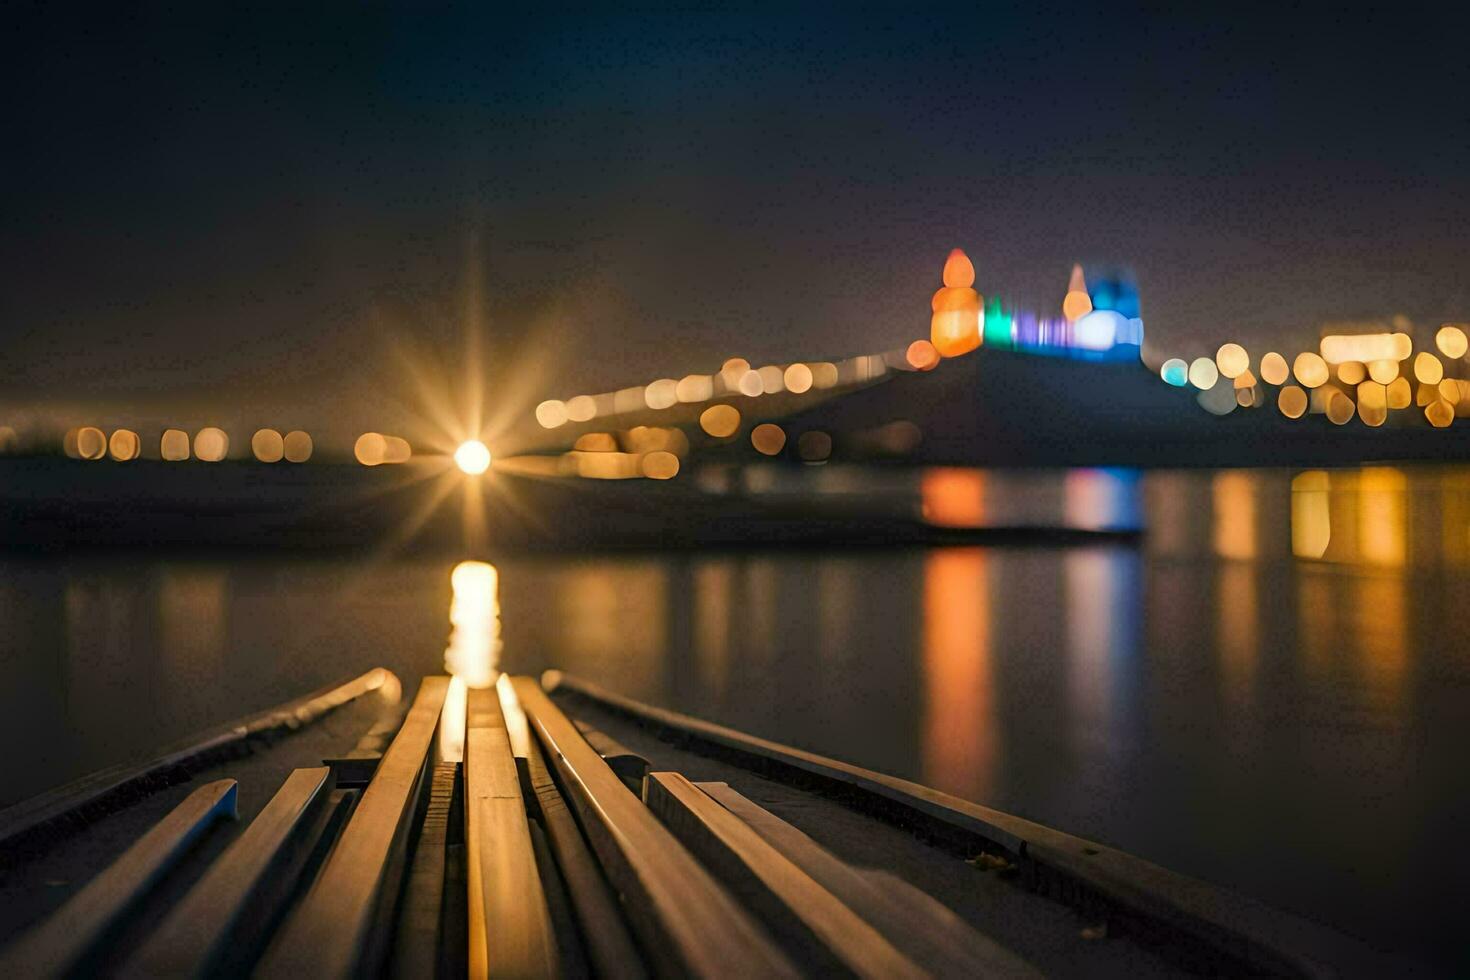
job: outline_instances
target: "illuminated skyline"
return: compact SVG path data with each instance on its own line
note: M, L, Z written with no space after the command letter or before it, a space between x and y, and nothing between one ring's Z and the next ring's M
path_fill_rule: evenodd
M252 409L216 422L234 431L341 424L337 440L418 410L397 359L408 348L438 385L460 384L466 328L479 325L484 389L525 402L713 368L731 353L769 364L882 349L923 334L935 252L962 242L980 271L978 287L1029 309L1051 309L1060 301L1058 271L1078 261L1124 264L1137 275L1151 336L1186 360L1211 354L1227 336L1254 350L1282 349L1326 322L1407 315L1423 326L1470 318L1464 275L1466 71L1456 25L1422 13L1366 23L1321 23L1305 14L1159 22L1067 10L1007 18L851 20L763 15L425 19L403 11L226 15L217 12L17 15L4 72L18 98L5 109L11 134L0 355L9 400L104 403L166 416L227 395ZM335 419L334 408L371 403L389 417Z

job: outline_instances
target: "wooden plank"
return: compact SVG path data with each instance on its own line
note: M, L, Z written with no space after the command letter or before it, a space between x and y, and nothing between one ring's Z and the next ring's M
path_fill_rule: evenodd
M87 956L95 951L108 932L154 886L204 832L219 819L236 817L236 780L227 779L207 783L197 789L48 918L18 940L0 955L0 977L49 977L75 970Z
M446 873L446 856L448 832L458 766L452 762L440 761L435 765L430 784L429 801L421 822L403 898L403 911L398 921L389 972L391 976L407 978L433 977L443 961L441 943Z
M643 778L650 768L647 760L621 744L617 740L582 721L573 719L575 726L588 743L618 776L633 789L635 793L640 791Z
M148 792L188 779L187 771L238 750L243 742L301 728L347 702L387 685L397 685L397 678L384 668L375 668L356 677L183 740L148 762L110 767L0 810L0 846L8 847L51 826L63 824L85 825L88 816L106 811L112 801Z
M575 809L612 886L621 894L624 908L644 949L663 973L711 977L742 976L788 977L797 975L794 967L752 919L618 778L531 678L514 678L514 691Z
M1040 977L1039 972L1014 954L974 930L954 912L928 894L891 875L854 868L833 855L806 834L723 783L695 783L697 787L747 825L764 840L879 931L921 967L939 976L983 976Z
M222 950L230 943L236 926L269 875L275 875L289 852L288 844L299 835L329 795L329 771L328 767L296 769L261 812L235 841L213 862L203 876L173 908L129 960L122 972L123 976L193 976L211 973Z
M509 977L554 976L558 973L556 943L532 844L518 772L496 690L488 688L468 691L464 749L469 965L470 977L502 976Z
M402 878L406 844L427 784L430 753L449 681L446 676L425 677L397 735L389 747L320 874L263 958L258 973L270 976L344 977L375 972Z
M645 801L682 843L710 868L765 921L768 927L801 953L809 972L830 973L836 971L860 977L923 977L927 975L875 928L734 815L677 772L651 772L645 781Z
M1060 893L1087 895L1087 902L1108 905L1110 915L1138 921L1148 933L1202 946L1257 971L1316 976L1338 972L1357 972L1364 962L1384 962L1372 949L1332 930L1226 890L1171 871L1127 853L917 784L617 695L591 683L556 671L547 671L543 679L549 689L562 690L679 736L718 747L726 756L740 757L740 764L777 780L840 794L848 804L937 839L977 851L983 847L1005 850L1041 888L1055 882Z
M616 901L551 774L539 744L532 738L528 743L526 756L529 781L550 848L565 882L590 959L598 976L634 979L645 975L643 964L621 915Z

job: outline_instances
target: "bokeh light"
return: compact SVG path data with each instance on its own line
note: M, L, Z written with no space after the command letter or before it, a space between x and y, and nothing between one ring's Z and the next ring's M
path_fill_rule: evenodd
M576 439L572 449L581 452L615 452L620 451L618 441L611 433L603 432L592 432L583 434Z
M579 395L567 400L565 409L568 419L574 422L583 422L588 421L596 416L596 400L590 395ZM670 380L670 392L672 395L672 387L674 383ZM670 400L668 404L674 403Z
M1076 321L1093 310L1091 298L1087 291L1083 269L1080 264L1074 266L1070 278L1068 289L1062 305L1063 316L1068 322Z
M1214 387L1219 377L1217 366L1213 360L1207 357L1198 357L1190 365L1188 371L1188 380L1193 386L1202 391L1208 391Z
M700 426L708 434L716 438L726 438L734 434L738 429L741 421L739 411L729 404L719 404L706 409L700 416Z
M942 280L945 287L952 288L968 288L973 286L975 279L975 271L971 261L963 250L954 248L948 256L944 265L942 273Z
M983 342L980 327L983 298L972 288L974 277L973 266L961 250L954 249L945 263L943 275L944 286L935 293L931 301L932 312L930 341L941 357L956 357L973 350Z
M747 359L740 357L731 357L723 363L720 374L725 390L730 391L738 390L739 383L751 367Z
M299 430L293 430L285 436L283 444L284 456L287 461L293 463L304 463L310 459L313 451L313 441L307 432Z
M1434 354L1425 351L1419 353L1415 358L1413 364L1413 372L1416 380L1422 384L1431 385L1438 385L1444 376L1443 365Z
M713 381L709 376L701 375L687 375L676 384L675 395L678 402L685 403L695 403L708 400L713 394Z
M1447 428L1453 423L1455 416L1454 407L1442 399L1434 399L1425 409L1425 415L1430 424L1436 428Z
M1399 376L1400 372L1399 362L1391 359L1382 359L1369 362L1366 366L1368 375L1374 382L1385 385L1390 383Z
M561 400L551 399L540 403L535 410L535 414L538 424L547 429L554 429L566 423L568 419L565 405Z
M680 463L678 456L666 451L656 451L645 454L642 458L640 465L642 475L650 479L661 480L673 479L679 473Z
M912 342L908 347L905 354L906 362L914 369L922 371L930 370L939 364L940 358L938 352L930 341L923 339Z
M137 433L125 428L114 430L108 442L108 453L114 461L130 461L138 458L141 452L141 441Z
M92 426L83 426L75 430L75 457L85 460L100 460L106 455L108 442L105 434L102 430Z
M805 363L796 363L787 367L783 375L783 382L786 389L794 394L804 394L813 387L813 372Z
M1356 408L1351 398L1339 391L1333 390L1328 399L1326 413L1329 420L1336 425L1344 425L1353 418Z
M1346 361L1336 366L1336 375L1338 380L1347 385L1355 386L1363 382L1367 376L1367 370L1363 362L1353 361Z
M1387 387L1381 384L1371 380L1361 383L1357 388L1357 409L1360 420L1371 428L1381 426L1387 418Z
M160 457L166 461L181 461L190 459L190 439L187 432L179 429L171 428L165 430L160 439Z
M839 379L839 373L836 365L830 362L820 362L812 365L813 385L816 389L828 389L836 386Z
M1330 335L1322 338L1320 345L1321 357L1330 364L1337 364L1347 361L1358 361L1366 364L1375 360L1387 360L1400 361L1408 358L1412 352L1412 339L1405 333L1378 334Z
M478 475L484 473L489 467L492 460L491 453L484 443L478 440L467 440L459 445L455 451L453 457L456 466L464 473L470 475Z
M1403 409L1409 407L1412 402L1412 387L1406 378L1400 377L1395 379L1387 385L1387 404L1389 409Z
M193 451L196 458L205 462L218 462L224 460L228 454L229 442L228 436L223 430L216 427L205 427L196 434L193 441Z
M407 462L412 456L411 445L403 438L389 435L385 435L382 462L386 464L399 464Z
M740 393L749 397L756 397L761 395L764 390L763 382L759 373L753 370L748 370L740 377L737 388Z
M1297 355L1293 363L1293 373L1299 383L1309 389L1316 388L1326 383L1329 379L1329 372L1327 364L1323 357L1311 352L1304 352Z
M1160 369L1160 376L1166 383L1176 387L1184 387L1188 382L1189 365L1180 358L1170 358L1163 363Z
M385 461L386 451L386 439L381 433L369 432L361 434L354 444L354 458L361 464L367 466L376 466L381 464Z
M278 431L268 428L264 428L255 432L251 441L252 452L258 461L268 463L275 463L281 461L285 453L284 439Z
M1436 346L1445 357L1452 359L1462 358L1470 347L1470 343L1464 330L1452 324L1445 324L1436 333Z
M1275 351L1266 353L1262 358L1260 365L1260 372L1262 380L1271 385L1278 386L1285 384L1290 376L1290 369L1284 357Z
M1281 388L1278 394L1277 404L1281 414L1291 419L1299 419L1304 415L1308 407L1308 400L1306 392L1301 388L1294 385L1286 385Z
M780 426L772 423L763 423L754 427L751 433L751 441L754 448L760 453L767 456L777 456L783 449L786 442L786 434Z
M1073 342L1076 347L1086 350L1106 351L1111 349L1126 326L1126 320L1117 312L1106 310L1095 310L1078 317L1073 326Z
M1249 368L1249 356L1246 350L1238 343L1230 342L1218 347L1215 359L1220 375L1232 380Z

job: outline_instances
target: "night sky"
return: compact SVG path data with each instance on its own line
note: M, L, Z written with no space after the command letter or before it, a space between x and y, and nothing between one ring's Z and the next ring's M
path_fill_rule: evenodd
M403 363L452 393L463 381L466 325L477 324L485 339L476 358L493 400L519 405L714 368L729 354L779 361L888 349L927 333L929 304L947 249L964 246L976 263L980 291L1049 313L1058 305L1073 260L1131 266L1139 282L1151 347L1163 356L1209 354L1222 340L1304 349L1324 322L1407 315L1421 328L1470 316L1470 22L1398 5L1376 15L1189 16L1167 8L871 15L585 15L549 5L521 18L490 11L219 9L207 3L134 12L40 10L16 4L4 12L4 218L0 238L0 404L67 405L291 425L370 427L416 403Z

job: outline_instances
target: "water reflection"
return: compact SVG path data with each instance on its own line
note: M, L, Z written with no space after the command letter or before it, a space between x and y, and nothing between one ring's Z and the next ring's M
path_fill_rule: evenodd
M981 799L989 798L994 788L993 779L999 752L992 673L990 593L985 555L978 548L935 551L925 559L923 590L923 650L921 662L924 679L921 779L932 785L964 786Z
M556 666L640 698L911 779L1132 850L1145 857L1400 946L1435 947L1458 935L1450 906L1430 899L1462 881L1457 813L1467 804L1461 747L1469 739L1470 471L1372 468L1334 471L995 473L952 471L916 479L932 520L1024 523L1045 514L1103 523L1135 516L1149 528L1139 541L1086 547L722 551L561 556L495 555L495 563L275 561L200 563L6 560L0 570L0 740L33 748L9 757L1 784L12 799L379 663L409 679L446 668L470 685ZM827 466L831 494L860 492L854 471Z
M487 688L495 682L502 650L498 574L495 566L479 561L464 561L456 565L451 575L452 596L449 615L451 630L444 658L446 671L470 688Z

